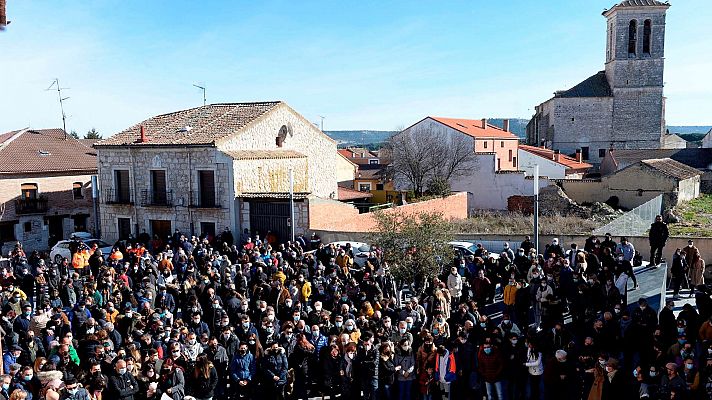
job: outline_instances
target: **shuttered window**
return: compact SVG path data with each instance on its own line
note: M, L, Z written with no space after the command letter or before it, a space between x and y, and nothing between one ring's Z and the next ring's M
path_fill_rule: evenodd
M130 202L129 170L115 170L115 183L116 187L115 189L116 197L116 201L121 202Z
M210 170L206 171L198 171L199 177L199 202L201 206L206 207L215 207L215 188L214 171Z

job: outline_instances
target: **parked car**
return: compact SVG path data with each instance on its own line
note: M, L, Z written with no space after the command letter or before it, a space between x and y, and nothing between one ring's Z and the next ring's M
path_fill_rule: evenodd
M354 264L360 268L364 268L371 251L371 246L365 243L361 242L340 241L336 242L328 243L333 244L337 248L346 248L347 244L350 244L353 254Z
M50 259L57 263L61 263L62 259L65 258L70 259L71 253L69 249L70 244L72 240L62 240L55 244L50 253ZM110 254L113 249L113 246L99 239L93 238L87 239L81 239L85 244L91 248L95 243L105 256L107 256Z
M457 257L463 258L469 256L474 256L477 249L477 244L472 242L460 241L449 242L455 252ZM486 250L488 250L488 255L498 260L499 256L499 252L502 249L488 249L485 247Z

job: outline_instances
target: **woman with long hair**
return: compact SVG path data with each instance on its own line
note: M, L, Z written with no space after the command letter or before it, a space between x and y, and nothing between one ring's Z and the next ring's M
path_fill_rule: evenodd
M212 362L208 359L206 355L200 355L197 359L193 371L188 375L186 384L187 394L193 396L197 400L212 400L218 381L218 376L217 371Z

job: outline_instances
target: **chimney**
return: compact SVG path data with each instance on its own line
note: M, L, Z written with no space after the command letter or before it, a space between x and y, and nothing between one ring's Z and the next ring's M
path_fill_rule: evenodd
M139 143L146 143L148 140L145 134L145 130L143 125L141 125L140 128L140 136Z
M554 150L553 159L555 162L559 162L560 158L560 152L557 148L557 150Z
M510 120L508 119L503 119L503 130L509 132L510 130Z
M582 153L581 149L576 149L576 157L575 157L577 162L582 163L583 161L582 157Z
M482 129L486 129L487 127L487 120L488 119L485 118L481 119L481 125L482 123L481 127Z

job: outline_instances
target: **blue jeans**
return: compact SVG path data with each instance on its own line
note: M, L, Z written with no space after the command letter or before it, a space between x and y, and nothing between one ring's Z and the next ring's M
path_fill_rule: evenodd
M485 382L488 400L503 400L504 398L503 388L502 381L498 381L493 383Z
M542 375L533 375L529 374L526 389L526 399L529 400L535 399L538 400L544 400L544 388L543 379Z
M408 380L404 381L398 381L399 400L411 400L411 396L412 380Z

